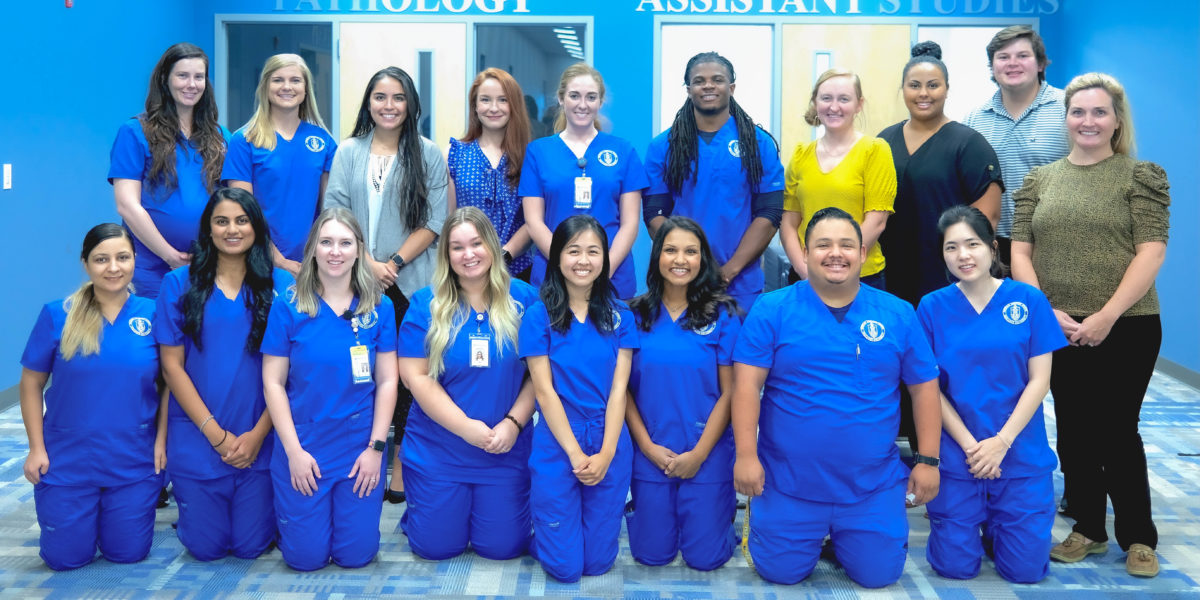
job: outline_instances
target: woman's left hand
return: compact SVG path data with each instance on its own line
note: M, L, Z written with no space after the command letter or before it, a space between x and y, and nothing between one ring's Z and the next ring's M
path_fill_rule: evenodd
M166 441L165 436L160 435L156 437L154 448L154 454L155 474L159 474L165 469L167 461Z
M513 446L520 433L514 423L505 417L496 426L492 428L492 440L483 448L487 453L500 454L507 453Z
M677 455L670 462L665 470L665 474L670 477L676 477L682 479L690 479L694 477L705 460L694 449Z
M1007 444L996 435L982 440L972 447L966 450L967 463L970 467L970 473L978 479L994 479L1000 476L1000 466L1009 448Z
M222 461L238 469L244 469L250 467L255 461L263 443L263 439L251 430L244 433L234 438L223 446Z
M1071 344L1079 346L1098 346L1107 338L1116 319L1108 317L1106 313L1100 311L1084 319L1075 333L1069 339Z
M588 457L586 463L583 468L575 472L579 481L585 485L592 486L596 485L603 480L613 457L602 451Z
M360 453L347 477L356 478L353 492L361 498L370 494L379 486L379 478L382 462L382 456L380 452L370 448L366 448Z

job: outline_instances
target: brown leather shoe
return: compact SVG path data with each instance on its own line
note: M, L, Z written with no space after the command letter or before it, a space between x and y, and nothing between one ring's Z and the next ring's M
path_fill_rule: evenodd
M1154 549L1142 544L1132 544L1129 549L1126 560L1126 570L1131 575L1141 577L1154 577L1160 572L1160 565Z
M1107 552L1107 542L1095 542L1076 532L1071 532L1064 541L1054 546L1050 552L1050 558L1059 562L1072 563L1078 562L1091 554L1103 554Z

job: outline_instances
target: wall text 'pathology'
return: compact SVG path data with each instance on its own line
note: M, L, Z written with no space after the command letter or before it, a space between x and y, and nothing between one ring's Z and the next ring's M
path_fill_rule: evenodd
M352 12L417 13L463 13L473 8L485 13L528 13L527 0L276 0L275 10L279 11L334 12L347 9Z

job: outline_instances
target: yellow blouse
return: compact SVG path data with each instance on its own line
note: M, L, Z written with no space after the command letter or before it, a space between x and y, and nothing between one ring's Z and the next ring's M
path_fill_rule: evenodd
M851 214L861 226L866 211L894 212L893 205L897 189L897 181L894 163L889 145L882 139L864 136L857 141L840 163L827 173L821 170L817 157L817 141L802 143L796 149L787 166L784 196L784 209L802 214L798 234L802 244L805 229L812 214L825 207L837 207ZM870 250L861 270L861 276L875 275L885 268L885 260L877 242Z

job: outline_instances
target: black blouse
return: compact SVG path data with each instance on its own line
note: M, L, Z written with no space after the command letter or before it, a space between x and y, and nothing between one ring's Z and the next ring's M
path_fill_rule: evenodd
M895 213L889 219L880 241L886 261L886 285L888 291L916 305L923 295L945 286L950 282L942 255L937 220L944 210L956 205L975 203L993 182L1004 188L997 154L983 136L973 129L957 122L947 123L910 155L904 140L903 121L883 130L878 136L889 143L896 167L898 187L894 207Z

